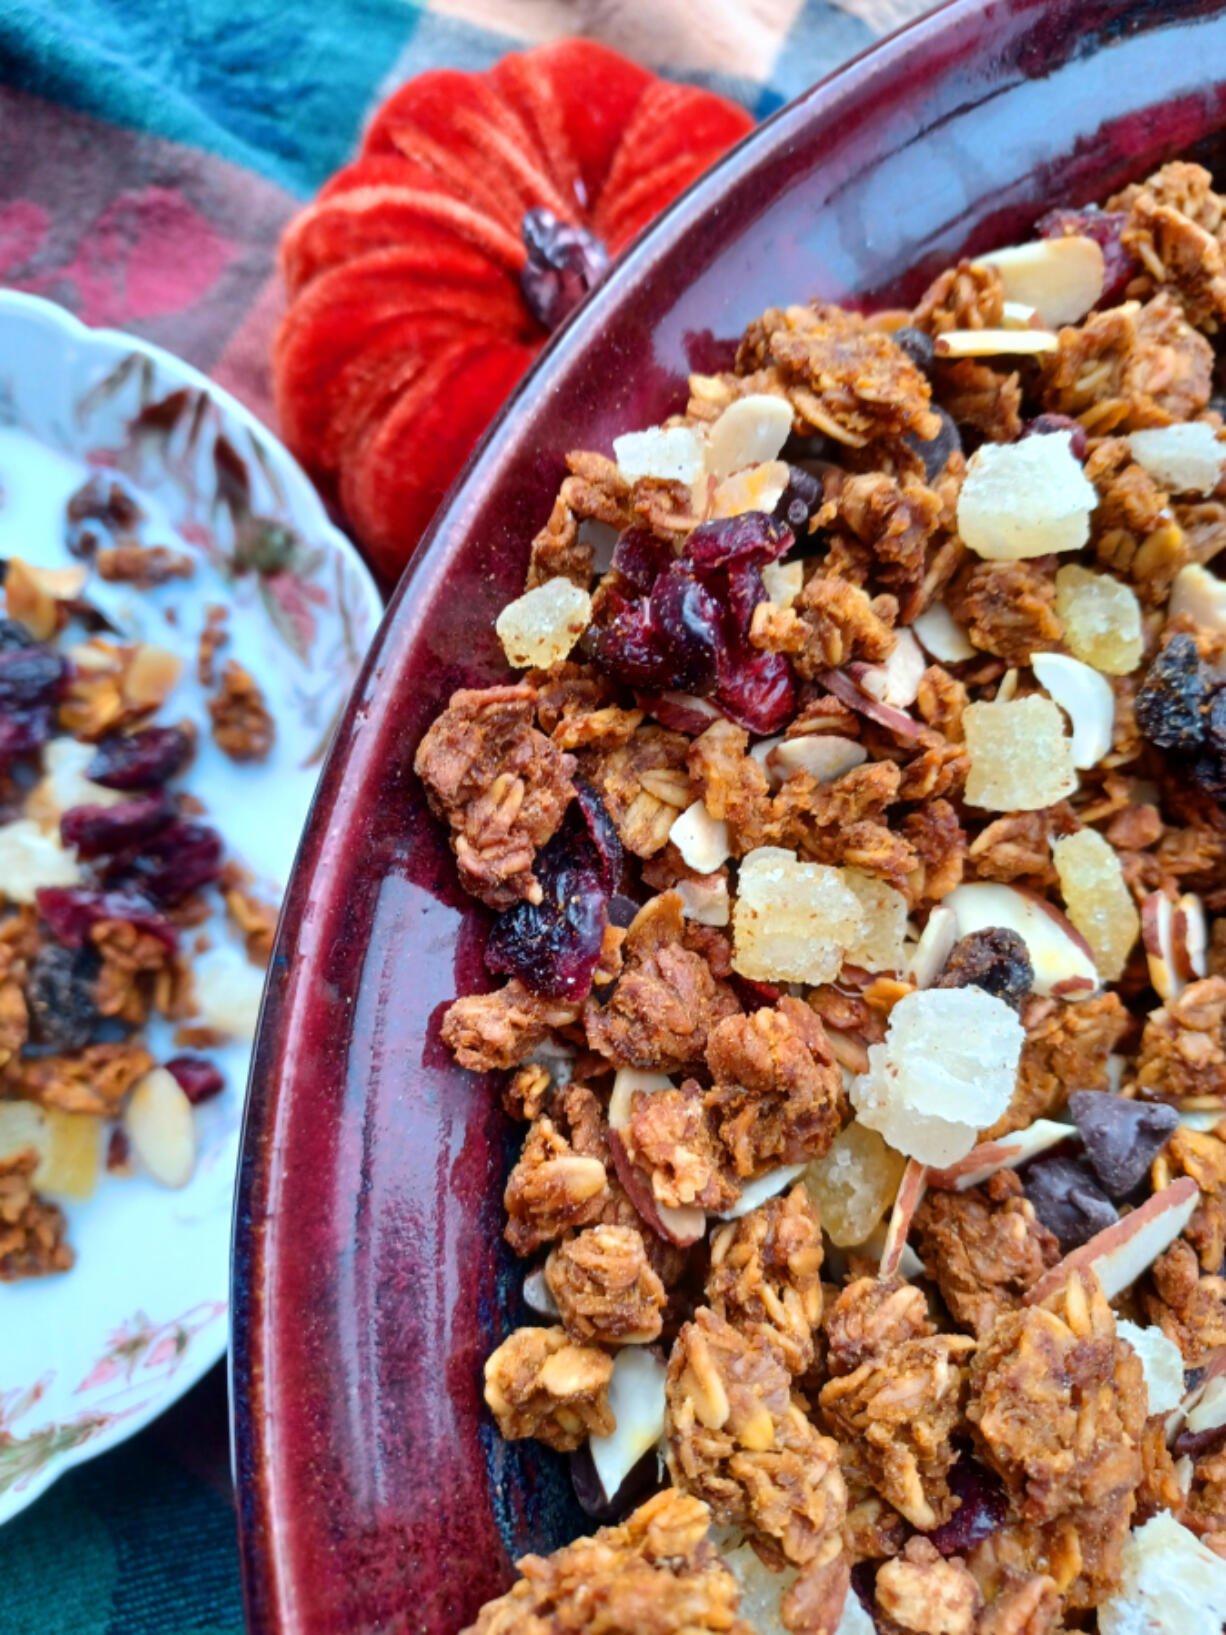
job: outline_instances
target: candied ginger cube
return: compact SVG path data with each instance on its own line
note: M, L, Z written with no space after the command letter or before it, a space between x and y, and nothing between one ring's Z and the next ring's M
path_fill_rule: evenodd
M1129 444L1134 459L1167 490L1174 494L1210 494L1221 477L1226 448L1211 425L1204 422L1190 422L1132 432Z
M1116 1323L1117 1335L1131 1346L1141 1361L1147 1389L1149 1415L1164 1414L1178 1406L1184 1395L1184 1367L1182 1354L1177 1345L1156 1325L1144 1327L1119 1317Z
M701 433L688 426L652 427L640 432L623 434L613 440L614 455L621 473L630 483L645 478L693 484L705 473L705 440Z
M1087 828L1052 843L1053 859L1070 921L1089 945L1099 975L1108 982L1120 979L1140 931L1140 918L1125 880L1119 856L1109 842L1097 831Z
M978 1131L991 1125L1009 1108L1025 1035L1018 1017L1008 1005L977 987L917 990L898 1001L891 1012L885 1043L869 1047L869 1071L853 1080L849 1096L862 1122L879 1132L893 1148L928 1165L945 1166L966 1155L975 1143Z
M862 929L846 950L846 960L871 972L900 972L905 960L903 948L908 910L906 900L901 893L878 878L851 868L843 868L842 873L843 882L860 903L863 915Z
M1089 541L1090 515L1097 503L1097 494L1071 449L1072 432L1062 431L1028 437L1010 444L984 443L971 457L957 503L958 532L966 545L982 558L999 561L1016 560L1081 548Z
M866 1242L895 1198L907 1162L902 1154L892 1149L877 1131L855 1119L840 1132L825 1155L808 1166L803 1181L819 1213L824 1230L838 1247L852 1247Z
M1065 628L1065 642L1074 656L1107 675L1125 675L1135 670L1143 654L1141 607L1133 590L1110 575L1096 573L1075 564L1063 565L1056 574L1056 611Z
M859 937L864 919L860 902L843 880L840 868L799 861L794 853L782 848L764 847L748 853L740 865L737 898L733 913L734 952L732 964L739 973L756 980L818 984L832 980L839 973L848 947Z
M566 657L584 630L591 616L591 599L587 592L565 578L557 577L529 591L503 608L497 619L495 627L509 663L517 667L549 668Z
M1038 810L1056 803L1076 791L1079 784L1073 763L1071 739L1066 735L1060 710L1049 698L1033 695L1007 702L976 702L965 710L963 719L967 752L971 761L965 796L969 804L996 811Z
M1172 590L1168 607L1169 618L1187 614L1198 624L1218 633L1226 632L1226 582L1199 564L1187 564L1177 574Z
M1166 1512L1160 1512L1131 1533L1123 1549L1119 1590L1099 1606L1100 1635L1220 1635L1226 1616L1226 1562Z

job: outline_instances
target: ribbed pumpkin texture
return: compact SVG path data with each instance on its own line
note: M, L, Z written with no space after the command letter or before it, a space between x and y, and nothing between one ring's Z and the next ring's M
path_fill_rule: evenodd
M669 202L751 127L746 112L711 93L663 81L596 43L571 39L506 57L487 73L432 71L400 88L377 112L358 159L329 180L316 201L289 224L280 254L291 305L273 347L276 398L285 440L323 489L341 504L350 527L385 580L396 578L474 443L545 340L547 331L524 295L526 213L541 210L591 235L614 256Z

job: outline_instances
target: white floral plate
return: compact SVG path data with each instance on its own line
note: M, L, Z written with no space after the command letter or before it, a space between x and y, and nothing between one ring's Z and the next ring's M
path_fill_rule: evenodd
M284 889L331 732L382 610L375 586L352 546L329 522L314 489L287 452L238 402L174 356L120 332L88 330L57 305L0 290L0 557L18 555L43 567L70 563L63 541L63 502L96 465L124 470L151 518L145 537L196 554L196 576L147 593L91 581L84 592L129 639L149 640L183 655L183 676L158 719L207 721L193 662L207 604L227 605L231 639L218 658L234 657L256 676L277 723L277 743L265 763L240 767L226 760L203 729L197 758L183 783L203 800L227 847L270 891ZM187 1188L168 1192L144 1176L103 1176L89 1201L65 1206L78 1261L69 1273L0 1287L0 1523L17 1513L69 1467L121 1442L164 1410L222 1356L226 1347L232 1193L251 1044L243 1041L211 1054L226 1076L225 1092L196 1111L199 1161ZM174 1053L167 1036L148 1029L155 1056ZM221 918L208 928L216 943L234 940Z

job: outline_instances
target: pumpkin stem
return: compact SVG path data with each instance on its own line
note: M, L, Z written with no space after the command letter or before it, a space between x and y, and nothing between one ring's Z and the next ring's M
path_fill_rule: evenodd
M603 243L582 226L561 221L545 208L532 208L524 214L521 231L528 258L520 273L521 290L532 314L548 331L556 328L603 277L609 266L609 255Z

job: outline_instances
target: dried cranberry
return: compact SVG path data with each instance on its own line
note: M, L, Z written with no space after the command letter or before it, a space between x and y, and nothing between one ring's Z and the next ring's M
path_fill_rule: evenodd
M926 332L911 326L903 326L891 333L890 338L919 369L926 375L931 373L935 359L935 348L933 338Z
M660 573L674 562L675 554L670 546L656 538L647 528L630 528L619 536L612 557L612 567L639 591L646 593L650 591Z
M92 926L104 920L118 920L127 922L157 938L170 950L177 949L178 937L175 927L145 898L134 893L114 891L98 891L85 888L52 888L40 888L35 894L38 912L53 937L68 948L80 948L85 944Z
M1128 211L1105 211L1093 205L1080 209L1056 209L1045 214L1037 224L1037 233L1042 239L1073 235L1089 237L1099 244L1104 256L1104 288L1097 305L1108 307L1121 299L1128 284L1137 271L1136 261L1122 243L1122 232L1129 219Z
M721 666L720 681L713 698L728 717L754 734L767 735L781 731L796 712L796 684L788 661L783 654L742 649L726 666Z
M822 499L822 484L818 478L802 467L790 464L788 482L772 514L774 521L787 527L798 538L808 533L810 520L820 507Z
M721 608L713 596L696 580L675 565L658 577L649 597L649 616L656 646L667 664L670 687L700 695L710 691L716 680L723 641Z
M76 848L79 856L86 860L114 853L142 844L172 821L175 816L174 804L163 790L107 806L91 804L71 808L63 813L60 826L62 843Z
M961 1502L951 1518L926 1536L942 1556L961 1555L997 1531L1005 1522L1008 1512L1008 1504L997 1476L964 1452L948 1473L947 1481L952 1492Z
M1049 435L1060 432L1071 432L1071 452L1077 460L1084 462L1088 451L1088 438L1084 427L1072 417L1057 413L1047 412L1038 415L1024 423L1021 435L1022 439L1035 435Z
M1187 753L1197 750L1203 741L1205 726L1202 712L1206 702L1206 684L1194 638L1188 634L1177 634L1154 659L1136 696L1134 710L1137 725L1144 737L1159 748Z
M1023 1185L1026 1198L1030 1201L1040 1222L1056 1235L1062 1251L1066 1253L1085 1243L1119 1219L1118 1211L1086 1166L1074 1159L1059 1155L1042 1157L1026 1167Z
M197 1105L221 1092L225 1081L219 1069L211 1062L204 1058L184 1055L165 1062L166 1069L176 1080L191 1103Z
M759 568L783 555L795 543L791 531L766 513L752 511L701 524L688 536L680 561L701 578L714 569L751 564Z
M74 949L49 943L41 948L30 964L25 995L30 1025L30 1038L37 1045L49 1047L58 1053L80 1050L92 1040L98 1019L95 984L101 962L93 949Z
M913 433L907 434L904 439L907 445L924 460L926 482L933 482L942 474L952 454L963 452L963 442L957 424L949 413L938 405L931 405L932 411L940 420L940 428L931 439L921 440Z
M36 645L35 639L23 625L16 621L7 617L0 617L0 652L21 648L27 648Z
M540 904L521 902L499 915L487 939L486 965L492 972L513 975L534 992L551 997L581 999L589 992L607 921L607 905L622 862L621 845L601 801L592 789L579 785L579 798L570 806L558 832L537 855L533 868L543 892Z
M217 832L208 826L191 820L175 819L140 845L116 854L106 868L104 878L107 884L141 891L160 903L176 903L219 876L222 865L222 842Z
M989 928L966 935L956 943L934 987L954 988L974 985L1018 1010L1033 986L1034 972L1025 941L1014 931L1007 928Z
M125 791L150 788L163 784L183 767L191 754L192 743L188 734L177 726L144 728L129 735L107 737L100 741L85 773L88 779L109 788Z
M601 280L609 267L609 256L604 244L585 228L561 221L545 208L534 208L525 213L520 227L527 257L520 274L520 287L530 311L547 330L554 330Z
M597 665L616 680L629 687L649 691L670 689L673 685L671 673L660 647L655 629L651 621L648 602L645 598L622 607L610 622L597 631L592 640L592 656Z

